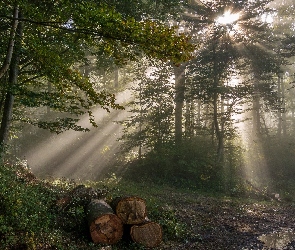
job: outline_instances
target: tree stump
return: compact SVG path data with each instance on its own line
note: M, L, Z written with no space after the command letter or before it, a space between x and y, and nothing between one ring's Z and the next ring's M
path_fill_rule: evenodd
M113 208L117 216L121 219L124 224L140 224L146 221L146 205L145 201L141 198L133 196L134 197L127 197L123 198L119 197L113 200L112 205Z
M130 234L133 241L142 245L149 248L156 247L162 242L162 230L161 226L157 223L153 222L145 222L144 224L138 225L134 225L131 227Z
M113 212L112 208L103 200L93 199L86 207L86 217L89 224L91 237L94 243L110 244L114 244L118 242L122 238L123 234L123 224L121 220Z

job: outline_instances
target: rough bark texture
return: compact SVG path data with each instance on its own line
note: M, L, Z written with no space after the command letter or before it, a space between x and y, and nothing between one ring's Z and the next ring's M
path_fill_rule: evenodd
M129 197L121 198L121 197L113 200L112 205L113 208L117 215L122 221L125 224L139 224L143 223L146 219L146 205L145 201L141 198L137 197Z
M122 238L123 234L123 224L121 220L114 214L112 208L103 200L94 199L86 206L86 217L89 224L91 237L94 243L110 244L114 244L118 242Z
M157 247L162 241L162 230L161 226L157 223L153 222L145 222L144 224L138 225L134 225L131 227L130 234L133 241L142 245L149 248L153 247Z

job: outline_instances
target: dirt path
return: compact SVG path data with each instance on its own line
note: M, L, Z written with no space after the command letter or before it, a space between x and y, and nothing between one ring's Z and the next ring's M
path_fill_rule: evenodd
M187 224L191 232L184 243L180 244L176 244L172 242L166 244L162 249L198 249L202 250L231 249L239 250L254 249L282 249L287 250L295 249L295 205L290 203L261 201L257 202L249 201L246 203L238 200L224 199L223 200L189 195L187 200L182 198L186 196L175 194L171 204L176 210L177 216L179 220Z

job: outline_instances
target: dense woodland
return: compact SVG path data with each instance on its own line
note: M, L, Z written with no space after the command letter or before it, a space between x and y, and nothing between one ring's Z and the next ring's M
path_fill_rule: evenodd
M97 177L95 165L91 171L80 161L76 163L82 171L90 171L90 176L75 176L78 180L104 181L118 184L121 179L126 187L133 181L196 191L223 194L233 197L261 197L269 200L277 199L292 202L294 193L295 163L295 63L295 8L293 0L233 0L214 1L208 0L161 0L119 1L115 0L81 1L0 1L0 106L1 124L0 131L2 178L0 201L4 204L17 203L18 198L6 198L9 183L20 190L23 184L34 180L42 191L49 187L53 200L60 193L66 193L73 185L54 180L45 180L46 185L37 182L34 171L29 173L30 161L24 163L22 152L26 149L37 152L37 142L48 142L51 134L55 134L57 148L59 137L71 130L88 135L89 140L95 135L103 137L102 127L111 128L109 124L114 123L120 127L122 133L108 132L107 137L115 137L116 149L105 147L103 151L110 151L111 163ZM8 246L19 246L17 241L9 241L7 234L15 234L17 227L0 212L0 240ZM57 239L52 240L57 248L48 248L44 245L35 243L34 230L27 225L30 235L23 235L27 242L31 236L31 249L62 249L63 243L58 247ZM168 231L171 238L179 224L164 211L164 234ZM63 156L78 160L78 149L84 146L75 141L75 149ZM42 214L49 205L44 203L37 213ZM37 166L44 172L54 165ZM107 121L99 121L99 116L110 115ZM52 227L47 217L45 227ZM79 208L73 217L81 215ZM119 100L120 94L125 97L124 101ZM21 208L14 204L16 212ZM36 153L35 158L42 157Z

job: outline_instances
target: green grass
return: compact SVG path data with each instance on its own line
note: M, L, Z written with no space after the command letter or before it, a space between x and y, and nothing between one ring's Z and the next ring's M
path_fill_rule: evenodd
M3 164L0 168L0 242L1 250L19 249L26 245L29 249L36 250L48 248L62 250L99 249L103 246L93 244L90 239L88 226L85 220L85 215L82 205L77 205L66 211L61 210L55 203L58 199L81 183L64 179L45 181L38 180L26 169L21 166L8 164ZM192 204L208 202L205 197L209 197L217 203L229 199L232 207L244 202L251 202L247 196L239 197L233 197L230 193L209 192L205 190L183 185L177 186L163 178L161 182L155 182L147 178L135 179L118 177L114 174L100 182L84 182L83 184L106 193L105 198L107 202L118 196L139 196L145 200L149 219L159 223L163 229L163 242L183 242L192 237L197 239L199 235L193 235L188 225L179 219L179 214ZM122 240L111 248L123 250L144 249L141 245ZM288 189L285 194L289 198L293 196Z
M90 239L88 226L86 222L83 207L79 206L71 208L67 211L60 211L56 203L57 199L79 184L74 182L60 179L47 182L34 179L32 174L26 169L20 166L15 166L8 164L4 164L0 169L0 240L1 250L18 249L26 245L30 249L43 249L51 247L53 249L99 249L99 246L93 244ZM110 201L113 197L128 195L140 196L146 200L149 218L161 224L163 228L165 240L174 239L181 239L185 233L185 226L177 221L176 217L172 209L165 208L165 192L163 187L155 186L156 187L147 186L147 183L137 183L125 182L113 176L101 182L87 182L85 185L91 186L98 190L108 190L105 200ZM120 241L112 249L144 249L140 245L129 242Z

